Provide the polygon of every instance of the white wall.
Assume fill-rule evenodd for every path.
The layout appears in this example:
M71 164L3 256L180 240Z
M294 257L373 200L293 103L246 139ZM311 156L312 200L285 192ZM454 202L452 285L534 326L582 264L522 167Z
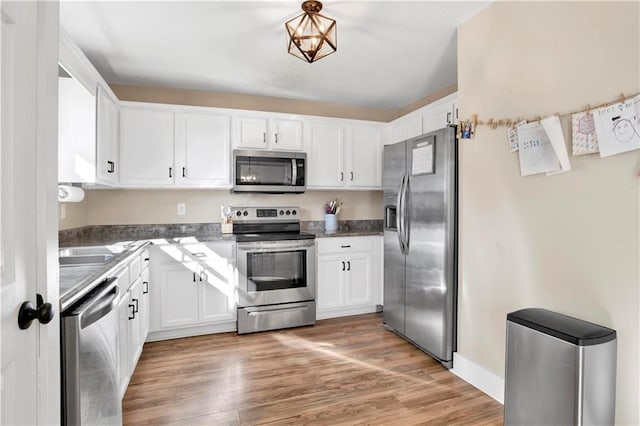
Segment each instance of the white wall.
M479 127L475 139L460 142L460 238L459 355L499 377L504 378L505 319L508 312L527 307L543 307L613 328L618 331L618 362L616 420L619 424L639 425L639 289L640 285L639 212L639 150L603 159L598 156L570 157L574 171L561 175L520 177L517 154L509 153L505 128ZM640 92L640 2L495 2L460 27L458 33L459 104L462 119L476 113L480 119L546 115L570 111L613 100L621 93L629 95ZM563 117L564 137L570 142L569 117Z

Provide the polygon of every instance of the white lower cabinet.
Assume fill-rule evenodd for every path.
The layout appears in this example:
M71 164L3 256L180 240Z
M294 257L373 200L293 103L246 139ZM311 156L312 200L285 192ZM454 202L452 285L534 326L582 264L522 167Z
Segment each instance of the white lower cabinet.
M116 275L120 292L120 300L118 305L119 319L119 359L120 381L120 396L123 397L129 382L142 353L148 330L150 309L149 292L149 271L148 264L149 254L148 249L144 249L140 254L128 262Z
M217 242L215 243L199 243L158 245L151 248L151 270L150 279L154 284L151 293L151 320L149 340L155 340L235 330L236 324L236 281L234 265L235 242Z
M317 318L319 319L375 312L378 305L382 303L380 296L381 276L380 270L381 254L381 236L366 236L364 237L347 237L321 238L317 240Z

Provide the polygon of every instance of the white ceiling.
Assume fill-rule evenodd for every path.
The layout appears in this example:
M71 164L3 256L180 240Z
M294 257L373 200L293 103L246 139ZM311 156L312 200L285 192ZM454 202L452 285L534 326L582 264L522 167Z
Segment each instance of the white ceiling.
M63 1L60 6L61 26L79 46L109 83L191 89L267 96L396 110L435 92L457 83L456 27L484 7L488 2L470 1L325 1L322 13L337 20L338 52L310 65L288 53L284 22L302 12L298 1L237 1L83 1L79 2Z

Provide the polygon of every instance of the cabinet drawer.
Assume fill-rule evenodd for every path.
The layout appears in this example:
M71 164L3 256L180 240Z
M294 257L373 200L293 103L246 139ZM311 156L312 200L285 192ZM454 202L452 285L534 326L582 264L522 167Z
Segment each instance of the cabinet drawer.
M318 240L318 253L332 253L345 252L345 253L357 251L369 251L375 248L373 244L375 237L370 237L341 237L319 238Z
M217 242L213 243L194 243L155 245L151 248L155 262L165 263L170 262L199 262L227 260L233 260L235 251L235 242Z

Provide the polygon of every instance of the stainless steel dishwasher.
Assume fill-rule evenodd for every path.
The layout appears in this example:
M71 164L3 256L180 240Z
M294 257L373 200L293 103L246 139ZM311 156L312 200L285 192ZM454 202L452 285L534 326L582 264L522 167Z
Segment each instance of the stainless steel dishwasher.
M116 278L110 278L101 283L81 300L62 312L61 334L62 344L62 387L63 391L62 408L62 424L67 425L122 425L122 408L119 393L119 342L118 337L119 327L117 306L120 296Z

